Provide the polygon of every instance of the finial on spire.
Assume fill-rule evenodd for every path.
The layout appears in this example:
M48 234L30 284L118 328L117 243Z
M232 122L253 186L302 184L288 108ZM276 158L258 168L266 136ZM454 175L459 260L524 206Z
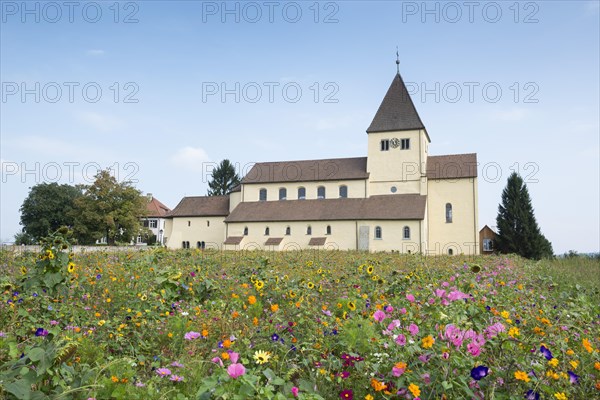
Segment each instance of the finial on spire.
M399 59L399 55L398 46L396 46L397 49L396 53L397 57L396 61L397 67L397 72L399 75L399 66L400 62Z

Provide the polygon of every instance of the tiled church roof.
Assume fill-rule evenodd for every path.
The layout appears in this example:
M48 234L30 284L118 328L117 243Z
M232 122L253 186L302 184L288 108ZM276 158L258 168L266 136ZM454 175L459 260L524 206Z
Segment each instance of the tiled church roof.
M402 194L398 195L379 195L368 198L352 198L330 199L241 202L224 221L226 222L261 222L284 221L316 221L339 220L420 220L424 218L426 197L416 194Z
M272 162L266 162L256 163L248 173L242 180L242 184L285 182L317 181L350 180L366 179L369 175L366 171L367 157L360 157L358 158L348 158L294 161Z

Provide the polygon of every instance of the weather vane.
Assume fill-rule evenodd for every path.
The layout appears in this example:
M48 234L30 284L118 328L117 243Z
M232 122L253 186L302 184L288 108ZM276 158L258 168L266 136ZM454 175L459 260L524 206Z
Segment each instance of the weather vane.
M396 53L397 57L396 61L397 67L397 72L399 75L399 66L400 62L399 59L399 55L398 46L396 46L397 49Z

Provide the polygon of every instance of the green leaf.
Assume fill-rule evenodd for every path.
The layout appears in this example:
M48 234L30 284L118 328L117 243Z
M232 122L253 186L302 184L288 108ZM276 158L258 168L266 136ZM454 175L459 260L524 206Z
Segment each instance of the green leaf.
M13 394L17 399L28 400L31 398L31 384L27 380L21 379L16 381L4 384L4 390L9 393Z

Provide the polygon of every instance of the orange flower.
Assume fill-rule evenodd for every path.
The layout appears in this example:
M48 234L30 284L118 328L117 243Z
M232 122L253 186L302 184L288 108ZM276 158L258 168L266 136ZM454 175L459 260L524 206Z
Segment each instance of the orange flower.
M117 383L119 382L119 378L115 376L111 376L111 378L112 382Z
M412 393L414 397L418 397L420 394L420 390L419 386L412 383L408 386L408 390Z
M435 340L431 335L425 336L427 337L422 338L422 347L425 348L430 348L432 347ZM417 396L416 394L415 396Z
M259 322L257 317L254 317L253 320L253 325L258 326Z
M590 341L587 339L583 339L582 342L583 345L586 350L590 353L593 351L593 347L591 345Z
M521 380L525 382L529 382L530 380L526 372L522 371L515 371L514 376L517 380Z
M277 312L279 308L278 304L273 304L272 306L271 304L271 308L270 306L272 312Z
M382 382L379 381L374 378L372 378L371 381L371 385L375 391L381 391L387 388L387 385L386 385Z
M236 311L235 310L232 314L232 318L237 318L239 315L240 314Z
M251 306L252 305L256 303L256 297L252 295L248 297L248 302Z
M226 352L222 352L221 357L224 360L228 360L229 358L229 354Z
M225 348L229 348L232 344L231 340L229 339L225 339L223 342L223 347Z
M600 371L600 362L595 362L594 367L595 369Z
M209 333L207 329L203 329L205 330L201 330L203 331L201 332L203 337L207 337Z

